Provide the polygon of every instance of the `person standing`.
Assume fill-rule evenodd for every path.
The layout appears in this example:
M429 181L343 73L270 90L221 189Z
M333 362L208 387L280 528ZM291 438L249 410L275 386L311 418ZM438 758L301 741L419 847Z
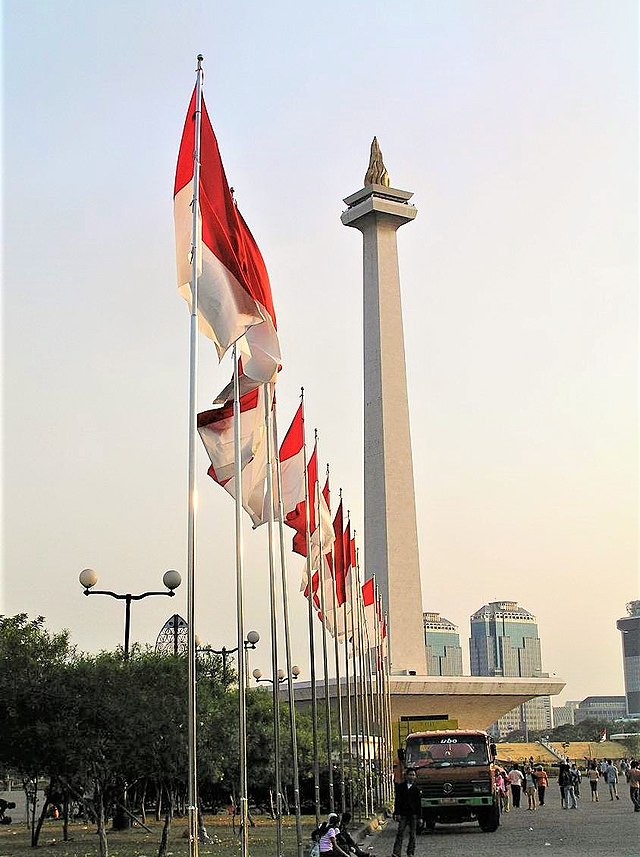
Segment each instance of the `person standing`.
M605 780L609 787L610 796L610 800L619 800L619 796L617 791L618 775L618 771L611 759L608 759L605 774Z
M524 778L522 773L520 770L518 763L515 763L508 775L512 798L512 802L514 809L519 807L522 787L524 783Z
M409 835L406 854L411 857L415 854L417 821L421 816L421 797L420 790L416 783L416 770L410 767L406 772L404 781L398 785L396 792L396 800L394 810L394 817L398 822L398 829L393 848L393 857L401 857L402 844L405 830L409 829Z
M561 795L561 804L563 809L569 809L569 791L571 788L572 798L572 803L575 803L575 796L571 782L570 765L564 762L559 765L558 783Z
M589 781L591 792L591 802L599 802L598 791L598 783L600 778L600 774L596 762L592 760L587 774Z
M631 801L633 802L635 812L640 812L640 763L636 760L632 760L626 775L629 784Z
M534 771L530 766L526 766L524 774L525 778L525 788L528 801L528 805L527 809L533 811L537 810L537 783Z
M548 787L548 776L542 765L538 765L535 771L536 782L537 786L539 806L544 806L546 788Z

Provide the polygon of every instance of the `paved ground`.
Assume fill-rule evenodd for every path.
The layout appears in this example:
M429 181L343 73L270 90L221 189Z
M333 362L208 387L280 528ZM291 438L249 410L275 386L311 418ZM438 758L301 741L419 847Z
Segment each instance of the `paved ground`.
M545 806L533 812L520 808L502 816L500 828L494 833L482 833L477 825L438 826L435 832L417 836L416 857L508 857L586 857L640 857L640 813L634 813L627 789L624 785L620 792L620 801L611 802L606 794L600 795L600 802L592 803L583 797L577 810L561 810L559 795L552 789ZM393 841L397 830L396 822L389 821L382 832L366 844L373 844L373 853L378 857L391 857ZM403 857L406 847L406 837L403 846Z

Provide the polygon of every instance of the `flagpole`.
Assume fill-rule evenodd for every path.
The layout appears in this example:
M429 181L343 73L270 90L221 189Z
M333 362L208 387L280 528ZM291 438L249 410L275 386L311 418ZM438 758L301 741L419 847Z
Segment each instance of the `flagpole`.
M348 648L349 642L347 601L345 592L345 600L343 604L343 616L345 632L345 690L347 705L347 710L349 779L349 809L352 819L354 812L354 775L352 737L353 725L351 699L351 688L349 662L349 652ZM346 588L346 579L345 572L346 564L344 561L344 531L342 531L340 537L342 539L343 551L343 578ZM342 503L342 491L340 488L340 500Z
M244 642L243 558L242 484L241 438L240 386L239 373L240 369L237 345L233 345L234 372L233 377L234 403L234 418L233 422L234 438L235 519L236 545L236 588L239 704L238 709L239 733L239 789L240 811L241 857L248 857L248 800L247 777L247 737L246 714L246 654Z
M281 581L283 609L284 630L290 729L291 738L293 785L296 828L297 857L304 857L304 848L301 812L297 742L296 718L291 651L286 560L286 552L284 530L284 514L280 457L278 452L279 448L277 428L277 419L275 419L275 402L274 405L274 443L276 467L280 555Z
M332 582L332 609L334 629L334 652L336 683L336 695L338 711L338 724L340 732L339 752L340 758L340 775L341 809L343 815L346 811L345 772L343 738L344 732L341 679L340 677L339 648L337 606L336 578L335 565L335 550L334 555ZM327 463L327 481L329 478L329 466Z
M194 168L193 180L194 188L192 208L191 285L189 406L188 447L188 512L187 557L188 695L188 825L190 857L198 857L196 724L196 677L195 590L197 493L196 459L198 347L198 259L200 251L200 240L198 222L200 187L200 148L203 74L203 56L199 54L197 60L195 127L195 138L193 158Z
M363 645L364 641L363 622L363 609L358 557L356 548L356 563L355 568L356 590L355 594L358 623L357 633L358 637L358 662L360 677L359 683L360 719L362 742L362 757L364 780L365 818L369 816L369 769L368 765L369 751L368 742L369 738L368 731L364 733L367 726L366 715L366 677L364 673ZM356 531L354 531L353 537L355 542Z
M393 772L393 726L391 704L390 669L389 658L389 647L387 643L386 651L383 660L383 669L386 685L386 704L389 740L387 763L387 774L390 786L390 795L393 794L392 786ZM388 614L385 613L385 626L388 630Z
M314 797L316 824L319 827L321 811L320 800L317 707L314 631L313 618L313 605L311 557L310 520L310 501L306 441L306 436L304 432L304 390L302 387L301 394L303 408L302 412L303 430L303 452L305 500L306 534L306 561L308 596L308 619L311 693L314 785Z
M321 514L321 501L319 478L316 483L316 525L318 533L319 559L318 577L320 594L320 607L322 615L322 636L325 714L325 727L327 747L328 770L329 810L332 814L335 810L332 756L333 754L331 728L331 708L329 690L328 659L327 645L326 616L324 589L324 573L325 561L322 537ZM314 433L315 446L317 454L318 432L315 428Z
M347 548L349 555L349 565L351 569L351 579L349 588L351 623L352 659L354 704L353 715L354 713L354 730L356 738L355 751L358 772L361 770L360 761L359 714L358 695L358 677L355 626L354 599L354 591L353 580L355 573L351 561L351 533L349 527L349 541ZM358 817L361 821L362 815L362 810L361 801L358 799ZM347 514L348 522L350 522L350 513L348 509Z
M274 766L276 801L276 857L282 857L282 805L280 759L279 684L277 676L278 670L277 625L276 617L277 607L274 561L274 536L273 519L274 499L272 461L272 423L271 392L269 384L264 384L265 404L265 417L267 452L267 497L268 507L267 518L268 540L271 648L272 670L272 693L274 737Z

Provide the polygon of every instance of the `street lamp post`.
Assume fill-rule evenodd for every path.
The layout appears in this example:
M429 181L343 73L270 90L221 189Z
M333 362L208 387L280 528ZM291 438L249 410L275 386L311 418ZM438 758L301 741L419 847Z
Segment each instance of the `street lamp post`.
M279 772L279 768L276 764L276 827L277 851L277 857L282 857L282 828L281 805L281 785ZM281 684L288 679L287 673L282 669L278 669L275 677L271 678L262 677L261 669L255 668L252 673L256 683L266 682L271 683L274 687L274 707L275 705L275 697L278 692L276 686ZM274 748L276 761L280 758L279 730L274 729ZM291 669L291 677L296 680L301 672L300 668L295 664ZM298 812L298 807L296 804L296 816ZM298 817L295 822L298 824Z
M173 597L182 580L180 573L174 570L167 570L163 576L163 583L166 588L166 591L149 591L139 594L126 593L122 594L107 590L94 590L93 587L97 584L98 576L94 570L87 568L80 573L79 580L86 596L93 595L106 595L116 599L125 601L124 659L129 660L130 617L132 601L137 601L152 596L166 596Z
M253 670L252 675L257 683L264 682L274 683L274 679L270 678L262 677L261 669L257 668ZM276 676L276 680L279 685L287 679L287 675L283 669L278 669ZM296 665L294 665L291 670L291 674L294 679L297 679L301 673L301 669Z
M228 657L238 652L239 647L228 648L225 646L218 650L207 646L201 646L196 638L196 651L199 653L209 653L218 655L222 657L223 665L223 684L226 684L227 666L227 661ZM243 644L245 651L249 649L255 649L260 639L259 632L252 630L248 632Z

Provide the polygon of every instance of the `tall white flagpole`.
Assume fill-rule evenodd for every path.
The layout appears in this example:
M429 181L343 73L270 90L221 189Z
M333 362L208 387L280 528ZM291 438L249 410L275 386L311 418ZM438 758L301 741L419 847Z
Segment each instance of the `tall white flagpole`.
M274 736L274 768L276 799L276 857L282 857L282 797L280 763L280 735L279 700L277 625L277 605L274 563L274 533L273 520L274 498L273 473L271 384L264 384L266 440L267 444L267 496L268 508L267 517L269 568L270 622L271 641L272 693Z
M335 549L333 553L334 558L332 582L332 612L334 628L334 653L336 684L337 716L340 733L339 751L340 763L340 777L341 811L343 815L346 811L345 771L344 748L344 743L343 738L344 734L342 694L339 659L339 643L336 580L335 559ZM329 477L329 465L327 465L327 480Z
M324 546L322 540L321 511L321 492L319 479L316 483L316 525L318 530L319 560L318 574L320 595L320 604L322 616L322 638L325 714L325 726L327 747L328 767L329 810L332 814L335 810L332 753L331 716L331 709L329 687L326 615L324 588ZM315 437L316 450L317 452L318 433L316 428Z
M195 137L193 158L194 166L193 176L194 192L192 204L191 289L189 412L188 461L188 519L187 552L188 698L188 825L190 857L198 857L197 767L196 746L196 675L195 588L197 495L196 462L198 341L198 261L201 252L199 226L200 172L200 149L203 75L203 56L198 54L197 65L195 120Z
M239 742L239 785L241 848L241 857L248 857L248 800L247 777L247 738L246 715L246 655L244 640L243 559L242 487L241 432L239 362L238 347L234 343L233 350L234 371L233 376L234 398L234 417L233 421L234 441L235 516L236 548L236 596L237 618L238 676L239 703L238 708Z
M356 635L354 599L354 584L355 570L351 562L351 540L346 546L349 557L350 576L351 574L349 589L351 624L352 650L352 661L353 681L354 703L353 711L354 719L354 732L356 740L355 747L356 768L359 774L361 769L360 758L360 719L358 685L357 646ZM361 821L362 815L362 805L359 790L358 792L358 817ZM350 520L350 513L348 509L347 514L348 523ZM349 530L350 539L354 538L351 534ZM358 786L360 785L358 775Z
M297 743L296 716L293 681L289 615L288 591L284 526L284 511L282 491L281 465L279 453L276 412L274 404L274 419L273 423L277 486L281 581L283 605L283 614L288 696L293 775L293 786L296 829L297 857L303 857L304 849L301 812Z
M319 827L321 811L320 798L317 709L314 631L313 618L313 603L311 557L310 510L310 500L306 440L306 434L303 434L303 452L305 499L306 533L306 548L307 554L306 561L308 596L308 621L311 693L313 753L314 788L314 797L316 824ZM304 388L301 392L303 404L303 428L304 426Z

